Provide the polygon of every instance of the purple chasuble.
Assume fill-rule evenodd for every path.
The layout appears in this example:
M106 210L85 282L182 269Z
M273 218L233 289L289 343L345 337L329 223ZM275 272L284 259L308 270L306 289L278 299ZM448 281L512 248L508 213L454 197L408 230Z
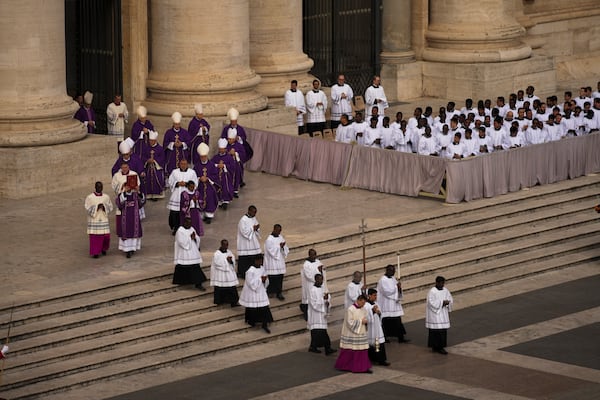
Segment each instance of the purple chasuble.
M197 190L200 194L200 198L204 203L205 207L203 211L213 213L216 211L218 204L218 199L217 190L220 189L216 181L219 171L213 162L207 160L205 164L200 161L194 165L194 169L198 177L198 185ZM204 177L208 178L206 182L202 182L201 178Z
M135 142L134 146L133 153L141 157L143 150L144 145L149 146L149 139L147 133L143 135L141 134L145 128L149 130L154 130L154 127L151 121L147 120L143 124L139 119L134 122L132 128L131 135L131 139Z
M153 146L144 146L142 156L142 160L144 164L145 177L143 183L144 193L148 194L157 195L161 194L164 190L165 186L165 177L164 173L165 163L165 155L162 147L157 143ZM149 158L153 158L155 162L148 162ZM157 163L162 169L157 169Z
M117 196L116 201L117 206L121 211L121 215L117 217L118 221L117 226L117 235L123 240L142 237L142 228L139 210L144 205L145 201L144 195L133 191L129 193L125 192Z
M219 201L230 202L233 198L233 178L232 173L235 168L235 163L232 157L228 153L222 154L218 153L209 161L215 165L217 172L216 176L208 176L219 185L218 194ZM227 172L223 169L216 167L222 160L227 169Z
M95 125L96 121L95 113L93 109L94 108L86 108L82 105L79 110L75 113L74 118L77 119L83 123L87 121L94 121L94 125ZM90 133L94 133L95 131L95 127L88 124L87 128L87 132Z
M180 221L184 221L185 218L191 218L192 226L196 231L199 236L203 236L204 234L201 212L204 208L204 203L197 189L191 193L187 190L182 191L180 201Z
M177 132L172 128L165 132L163 143L163 147L166 158L165 172L168 177L173 170L178 168L178 162L183 159L190 161L189 152L190 138L187 130L180 128ZM183 147L173 147L173 151L168 148L171 143L175 144L176 138L181 142L186 144L187 148L185 151Z

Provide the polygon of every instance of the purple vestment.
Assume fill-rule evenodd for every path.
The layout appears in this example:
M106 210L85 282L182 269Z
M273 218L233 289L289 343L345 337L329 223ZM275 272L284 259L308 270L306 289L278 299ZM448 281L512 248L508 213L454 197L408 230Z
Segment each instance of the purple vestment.
M227 168L227 172L223 169L216 168L216 175L211 176L209 171L209 178L215 182L216 182L219 187L218 192L218 196L219 202L230 202L233 198L233 178L232 173L235 168L235 162L232 156L227 153L222 154L218 153L209 161L216 166L222 161Z
M143 124L139 119L134 122L131 133L131 138L135 143L133 153L141 157L143 150L144 145L149 145L149 139L147 134L141 135L145 127L148 130L154 130L154 127L151 121L147 120Z
M144 164L145 177L142 184L144 193L148 195L159 195L163 193L165 186L165 156L163 148L157 143L153 146L143 146L142 160ZM155 162L148 162L152 157ZM156 167L160 165L160 169Z
M234 192L238 192L240 185L243 181L244 171L244 164L246 160L246 154L244 146L240 143L236 141L233 144L229 143L226 149L228 153L233 149L237 152L239 157L239 162L233 155L234 161L234 168L232 172L233 180L233 184Z
M117 235L123 240L142 237L142 228L139 209L144 206L145 198L143 194L132 191L130 192L124 192L117 196L116 201L117 206L122 214L117 216Z
M181 128L177 131L172 128L165 132L163 143L163 148L165 153L166 161L165 170L166 176L169 176L172 171L178 168L178 162L183 159L190 160L189 153L190 138L188 133L185 129ZM177 137L181 143L185 143L186 146L176 147L174 145Z
M86 108L82 105L79 110L75 113L74 118L77 119L83 123L84 123L88 121L94 121L94 126L93 126L89 124L87 126L87 132L89 133L93 133L95 132L95 128L96 118L93 108Z
M190 152L191 160L193 164L199 162L199 156L197 152L197 148L201 143L205 143L209 146L209 137L210 125L204 118L199 120L196 116L189 122L188 132L191 139L190 142ZM202 133L200 129L202 127L206 127L206 133Z
M180 220L183 224L184 218L191 218L192 226L200 237L204 235L204 233L201 212L204 208L204 204L200 194L197 189L192 193L187 190L182 191L180 199Z
M205 207L203 211L210 213L214 213L216 211L218 204L218 197L217 192L219 188L215 180L218 177L219 171L214 162L208 161L205 164L200 161L194 165L194 169L198 177L198 185L197 189L200 194L200 198L204 203ZM201 179L203 176L207 177L207 181L203 183Z

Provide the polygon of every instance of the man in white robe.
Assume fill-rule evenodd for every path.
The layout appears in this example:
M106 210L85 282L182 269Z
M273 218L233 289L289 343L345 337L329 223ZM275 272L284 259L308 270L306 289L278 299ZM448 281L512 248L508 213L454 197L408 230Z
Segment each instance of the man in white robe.
M306 96L307 118L307 130L312 138L314 132L324 130L326 126L326 112L328 104L326 95L323 91L319 89L320 85L319 81L315 79L313 82L313 89L307 92Z
M339 126L342 114L352 115L352 100L354 96L352 88L345 82L345 76L341 74L338 75L337 84L331 87L331 94L330 96L332 101L331 110L331 128L335 129Z
M282 227L280 224L275 224L272 232L265 241L264 250L264 267L269 277L270 286L266 289L268 294L275 294L278 299L283 301L285 298L282 293L282 285L286 269L285 259L286 259L289 253L289 248L286 243L285 238L281 235Z
M296 114L296 120L298 128L298 135L304 133L304 116L306 113L306 108L304 96L301 90L297 89L298 80L292 80L290 85L290 89L285 92L285 107L294 107Z
M344 302L344 308L346 309L354 304L359 295L364 294L366 287L362 282L362 273L359 271L355 271L353 274L352 280L347 286L345 291Z
M260 225L256 219L257 209L254 205L249 205L246 215L242 216L238 224L237 235L238 272L238 277L244 277L246 272L254 263L254 258L261 253L260 236Z
M201 291L207 290L202 285L207 279L201 268L202 259L200 251L200 237L193 227L191 218L187 217L183 220L183 225L179 227L175 235L174 250L174 262L175 266L172 283L180 285L193 284Z
M438 156L440 150L439 145L437 139L432 136L431 131L431 127L427 126L424 133L420 138L418 142L418 154L423 155Z
M397 337L400 343L406 343L411 340L405 338L406 331L402 322L401 318L404 314L401 302L402 298L402 292L401 283L395 278L395 266L390 264L386 266L386 273L378 280L377 290L379 297L379 302L381 309L382 325L386 340L388 342L390 337Z
M372 85L367 88L365 92L366 115L371 115L371 110L373 106L377 105L379 115L384 115L386 110L389 106L384 90L384 88L380 85L381 81L380 76L374 76L372 81Z
M453 303L452 295L448 289L444 287L445 283L445 278L439 275L436 279L435 287L431 288L427 297L425 325L429 332L428 339L428 347L431 347L433 352L435 352L446 355L448 351L444 350L447 345L447 329L450 328L449 312L451 311Z
M170 211L169 214L169 225L174 236L181 223L180 218L180 207L181 193L186 190L186 186L188 182L193 181L196 186L198 185L198 180L196 172L188 166L188 162L185 158L179 161L179 168L174 169L169 176L168 183L171 193L167 206Z
M106 113L107 113L107 120L108 134L116 136L118 141L123 140L125 125L127 123L129 114L126 104L122 101L122 97L119 93L114 96L114 101L108 105Z
M369 359L374 363L384 366L388 366L391 364L387 361L387 357L385 347L385 336L383 332L380 307L377 303L377 290L370 288L367 292L367 301L365 304L365 308L367 311L367 317L368 321L367 326L367 332L369 344Z
M370 147L381 148L381 130L377 125L379 121L377 117L371 117L370 122L370 126L366 128L364 135L364 146Z
M237 286L239 283L237 275L235 271L235 258L233 254L228 248L229 243L226 239L222 239L220 244L220 248L214 253L210 270L210 285L214 287L214 304L219 305L225 303L229 303L232 308L241 305L238 303L239 297L237 291Z
M353 124L350 123L348 114L343 114L341 117L341 124L337 126L335 139L337 142L348 143L356 142L356 138L354 130Z
M361 112L356 112L354 121L351 126L353 127L355 139L358 145L365 145L365 134L366 130L370 125L365 121L363 121L363 116Z
M99 254L106 255L110 244L110 229L108 215L113 209L113 205L108 195L103 192L103 183L99 181L95 183L95 191L87 196L85 200L84 206L87 212L87 234L89 235L90 251L90 255L94 258L99 258Z
M269 306L269 300L266 289L269 284L268 277L262 265L263 261L263 254L258 254L254 259L254 265L249 268L246 272L244 285L242 289L239 301L240 305L246 307L245 314L245 320L251 327L255 326L257 322L261 322L262 329L267 333L271 333L268 325L273 319Z
M327 293L323 287L323 276L320 274L315 274L315 283L310 289L308 313L308 322L307 327L310 331L311 335L311 342L308 351L315 353L323 353L318 347L325 347L325 355L330 355L338 350L331 348L331 342L327 330L327 318L330 312L331 306L331 295Z
M300 308L303 313L304 320L308 320L308 304L310 296L310 289L314 284L314 277L316 274L320 274L324 275L324 269L323 265L319 259L317 259L317 252L313 249L309 249L308 256L303 265L301 272L301 276L302 294Z

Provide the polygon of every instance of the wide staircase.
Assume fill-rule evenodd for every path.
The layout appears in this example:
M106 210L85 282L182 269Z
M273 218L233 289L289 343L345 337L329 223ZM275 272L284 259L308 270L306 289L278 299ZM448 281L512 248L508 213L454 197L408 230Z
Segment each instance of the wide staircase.
M56 297L14 306L11 340L14 344L2 376L1 396L10 399L37 399L50 394L177 364L218 352L225 352L251 344L272 341L287 335L305 334L306 326L298 307L301 294L299 271L309 248L315 247L327 269L327 284L337 302L333 315L333 325L341 320L343 291L353 271L362 269L361 239L356 224L351 224L343 235L305 243L293 248L288 259L288 273L284 283L286 301L272 300L271 307L275 320L271 335L244 325L244 309L212 305L212 289L205 292L173 286L170 274L159 275L93 290L69 293ZM570 269L586 264L596 264L600 258L600 232L599 215L591 209L597 202L600 179L584 179L538 188L519 196L501 196L492 202L471 203L467 206L440 206L440 212L418 220L391 214L388 222L366 232L368 285L374 285L386 264L396 264L400 255L405 307L422 303L436 275L446 276L454 295L560 269L567 275ZM12 307L0 308L0 315L9 315ZM6 332L8 326L5 320L0 330Z

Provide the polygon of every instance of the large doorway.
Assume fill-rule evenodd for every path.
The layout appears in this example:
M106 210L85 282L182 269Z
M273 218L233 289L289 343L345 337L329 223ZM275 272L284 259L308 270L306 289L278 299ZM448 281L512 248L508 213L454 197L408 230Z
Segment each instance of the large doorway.
M97 119L97 133L107 133L106 116L106 106L113 101L114 93L122 93L122 60L121 11L121 0L65 0L66 68L67 92L72 96L84 93L87 89L94 94L93 105Z
M303 0L303 40L304 52L314 60L314 66L310 73L319 78L324 86L330 86L336 82L338 73L345 74L347 82L352 86L355 93L362 95L371 82L372 75L380 73L380 64L382 21L382 0Z

